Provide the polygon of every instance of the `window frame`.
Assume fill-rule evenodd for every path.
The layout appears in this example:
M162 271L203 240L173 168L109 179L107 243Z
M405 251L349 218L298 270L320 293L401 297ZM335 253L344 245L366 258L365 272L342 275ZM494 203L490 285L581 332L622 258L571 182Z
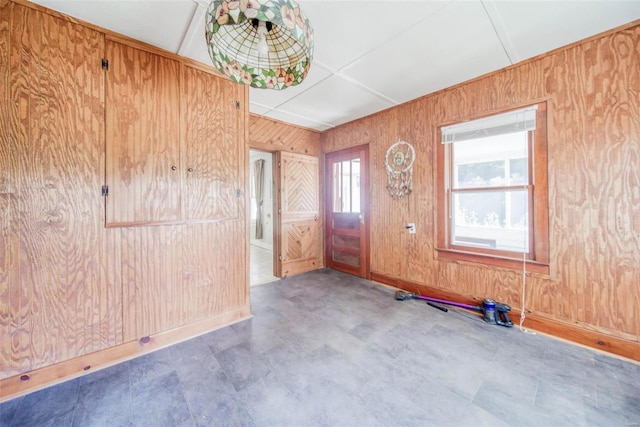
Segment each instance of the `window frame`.
M442 128L447 125L438 126L437 133L436 165L437 169L437 192L436 253L437 259L474 262L501 267L521 270L525 262L527 271L549 275L549 219L547 128L547 102L543 101L528 106L537 106L536 115L536 129L528 131L529 169L529 183L518 187L528 190L529 204L529 253L512 252L461 245L452 243L452 189L454 176L452 148L454 144L442 144ZM474 120L493 116L517 110L518 108L492 112L490 114L469 118ZM477 189L462 190L458 189L454 192L472 191ZM450 124L463 123L462 119ZM507 189L500 186L493 189Z

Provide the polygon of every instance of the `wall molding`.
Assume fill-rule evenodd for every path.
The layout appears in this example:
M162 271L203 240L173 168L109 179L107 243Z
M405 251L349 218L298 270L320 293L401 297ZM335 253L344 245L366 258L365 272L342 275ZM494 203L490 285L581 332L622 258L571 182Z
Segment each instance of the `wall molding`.
M592 330L576 325L552 319L533 313L527 313L523 326L531 330L592 349L602 351L635 362L640 362L640 342L628 340ZM371 280L410 292L430 297L451 300L465 304L477 305L483 300L466 297L446 290L431 287L414 282L372 271ZM519 323L513 319L519 319L521 312L512 308L510 316L514 324Z
M24 395L73 379L83 376L154 351L170 346L238 322L251 318L250 304L240 308L206 319L126 343L107 348L103 350L37 369L0 380L0 403Z

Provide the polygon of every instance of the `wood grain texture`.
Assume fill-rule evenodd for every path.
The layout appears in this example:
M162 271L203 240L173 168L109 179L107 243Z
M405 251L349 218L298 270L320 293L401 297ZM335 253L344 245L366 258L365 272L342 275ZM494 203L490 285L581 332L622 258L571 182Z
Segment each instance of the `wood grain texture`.
M180 141L180 62L119 43L107 40L106 56L109 61L109 68L106 73L107 110L106 115L107 142L106 165L106 183L109 187L109 195L107 199L107 225L128 225L141 223L181 220L182 193L181 188L183 178L187 173L181 160Z
M321 149L320 145L321 135L319 132L280 122L279 121L252 114L249 119L249 147L272 152L282 151L292 153L305 154L318 157L321 153Z
M280 188L278 200L281 208L277 250L281 260L276 272L281 277L285 277L316 269L322 267L322 223L319 212L319 161L317 157L305 155L280 152L277 157L280 166L278 169Z
M9 114L15 147L11 160L15 174L12 233L17 243L12 248L11 258L20 272L9 295L11 330L11 359L9 367L4 366L1 375L6 376L99 350L121 342L119 322L120 292L106 280L104 256L103 202L99 191L104 170L104 80L99 65L104 46L103 36L82 26L12 3Z
M640 342L640 297L638 287L640 276L640 126L640 26L636 24L465 83L322 133L323 152L329 152L365 143L370 143L372 199L371 236L371 268L374 273L431 286L470 298L492 297L519 308L522 271L489 267L467 262L444 262L435 259L436 148L438 126L546 100L548 105L548 142L550 265L550 275L527 274L526 310L535 316L578 326L582 329ZM399 139L405 139L415 145L414 190L406 200L391 200L386 190L386 175L382 157L387 147ZM417 234L410 237L403 228L406 222L416 222Z
M182 216L185 220L200 219L224 219L237 218L244 209L236 192L243 184L240 179L244 172L244 148L240 114L240 108L236 108L236 102L244 102L242 86L192 67L183 66L181 70L181 125L183 132L182 142L185 161L182 167L184 179L184 211Z
M9 300L11 291L16 285L15 281L17 277L13 254L17 253L15 235L12 231L11 221L15 217L12 213L13 201L13 181L15 174L13 166L12 155L15 149L12 144L8 114L9 98L10 42L10 28L11 6L7 1L0 1L0 142L0 373L10 369L11 353L11 331L10 308Z
M244 222L236 220L193 224L156 227L136 227L114 230L119 236L121 247L121 264L124 307L124 332L125 342L136 339L234 310L248 303L245 226Z

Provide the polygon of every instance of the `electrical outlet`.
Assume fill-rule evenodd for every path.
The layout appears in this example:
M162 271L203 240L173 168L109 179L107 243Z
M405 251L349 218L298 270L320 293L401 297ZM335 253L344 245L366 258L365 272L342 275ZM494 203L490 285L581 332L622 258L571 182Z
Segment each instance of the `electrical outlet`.
M416 227L415 223L408 223L406 227L409 232L409 234L416 234Z

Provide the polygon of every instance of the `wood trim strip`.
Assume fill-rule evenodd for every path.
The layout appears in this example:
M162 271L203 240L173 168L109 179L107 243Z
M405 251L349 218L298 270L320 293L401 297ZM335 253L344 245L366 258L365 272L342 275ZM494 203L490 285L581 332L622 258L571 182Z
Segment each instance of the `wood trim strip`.
M527 313L523 326L529 329L576 344L615 355L634 362L640 362L640 343L615 337L556 320L551 319L532 313ZM448 291L431 287L372 271L371 275L373 281L418 294L435 298L453 300L460 303L474 305L480 304L481 300L467 297ZM520 317L520 311L512 308L510 318L515 319Z
M250 306L246 305L235 310L187 325L166 331L150 336L148 341L143 343L142 339L129 342L42 368L20 374L0 380L0 403L56 384L82 376L169 346L247 319L251 318ZM23 379L26 375L27 379Z

